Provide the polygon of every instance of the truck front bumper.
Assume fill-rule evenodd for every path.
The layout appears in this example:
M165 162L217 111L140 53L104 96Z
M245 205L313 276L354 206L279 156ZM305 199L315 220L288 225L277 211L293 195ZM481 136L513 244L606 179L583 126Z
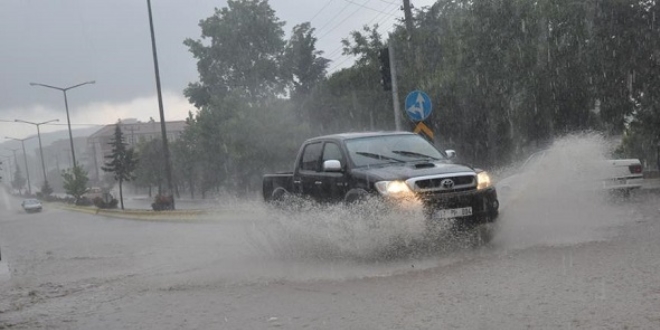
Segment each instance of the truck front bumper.
M436 192L420 194L420 199L423 203L426 215L431 220L441 221L447 219L454 219L463 223L476 225L495 221L498 215L499 203L497 197L497 193L494 187L481 190L474 190L450 193L440 193ZM450 213L456 215L451 217Z

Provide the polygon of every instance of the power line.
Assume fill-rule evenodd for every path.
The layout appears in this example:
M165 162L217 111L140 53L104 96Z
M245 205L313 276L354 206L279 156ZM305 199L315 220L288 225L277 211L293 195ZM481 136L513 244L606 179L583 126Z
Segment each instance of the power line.
M310 22L315 18L326 8L335 0L329 0L326 4L313 15L311 19L307 20Z
M391 16L394 16L390 14L383 11L366 6L362 4L357 3L350 0L343 0L351 4L367 9L383 14ZM368 0L367 2L369 2Z
M334 60L343 57L347 56L346 55L342 54L340 54L337 56L335 56L339 51L343 49L343 45L339 47L328 53L328 58L330 58ZM375 16L368 22L364 25L369 25L374 21L383 15L379 14L378 14ZM390 7L389 12L390 16L394 16L391 14L393 13L399 9L397 4L393 9L391 8ZM377 24L379 24L387 19L387 17L384 17L386 18L379 20Z
M352 59L351 57L347 56L345 56L347 57L343 60L337 63L331 67L328 71L331 71L335 69L341 65L342 64L351 59Z
M341 21L336 25L334 27L327 31L321 36L318 38L320 39L324 37L329 34L337 28L341 26L345 21L349 19L357 13L360 9L359 8L354 11L354 12L347 16ZM365 4L370 2L372 0L369 0L365 2ZM347 4L350 5L350 3Z
M339 16L344 10L350 6L350 3L347 3L339 12L328 21L321 27L317 30L317 32L320 31L330 24L333 20Z

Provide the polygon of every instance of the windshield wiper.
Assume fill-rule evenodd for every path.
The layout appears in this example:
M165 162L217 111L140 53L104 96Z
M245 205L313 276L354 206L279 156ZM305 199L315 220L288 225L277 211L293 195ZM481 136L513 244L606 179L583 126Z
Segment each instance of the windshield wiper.
M365 152L357 151L359 152L355 152L355 154L360 155L367 157L384 160L388 160L398 162L406 162L403 160L386 156L379 154L367 152Z
M408 151L396 150L394 151L392 151L392 153L399 154L407 156L411 156L424 158L428 159L439 160L439 158L438 158L424 154Z

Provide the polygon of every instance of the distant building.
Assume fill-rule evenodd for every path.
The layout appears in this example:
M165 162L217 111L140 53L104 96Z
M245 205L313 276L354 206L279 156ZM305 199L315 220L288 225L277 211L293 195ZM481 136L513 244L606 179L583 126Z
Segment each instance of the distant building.
M90 178L96 178L97 182L102 176L103 172L101 168L106 160L105 156L111 154L112 148L110 144L114 137L116 124L111 124L103 127L87 138L88 151L91 156L92 165L95 171L90 174ZM124 136L124 142L127 143L129 148L133 148L141 141L149 141L162 138L161 127L160 122L153 121L145 122L141 122L134 119L121 120L119 124ZM169 142L178 140L187 125L186 121L172 121L166 123L167 138Z

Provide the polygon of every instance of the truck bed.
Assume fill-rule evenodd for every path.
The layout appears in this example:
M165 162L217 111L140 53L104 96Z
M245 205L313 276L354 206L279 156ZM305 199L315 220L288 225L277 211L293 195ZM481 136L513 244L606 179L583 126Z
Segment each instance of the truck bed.
M265 174L263 177L263 184L262 191L264 200L268 201L272 199L273 192L280 187L284 189L289 192L293 191L293 172L280 172L273 174Z

